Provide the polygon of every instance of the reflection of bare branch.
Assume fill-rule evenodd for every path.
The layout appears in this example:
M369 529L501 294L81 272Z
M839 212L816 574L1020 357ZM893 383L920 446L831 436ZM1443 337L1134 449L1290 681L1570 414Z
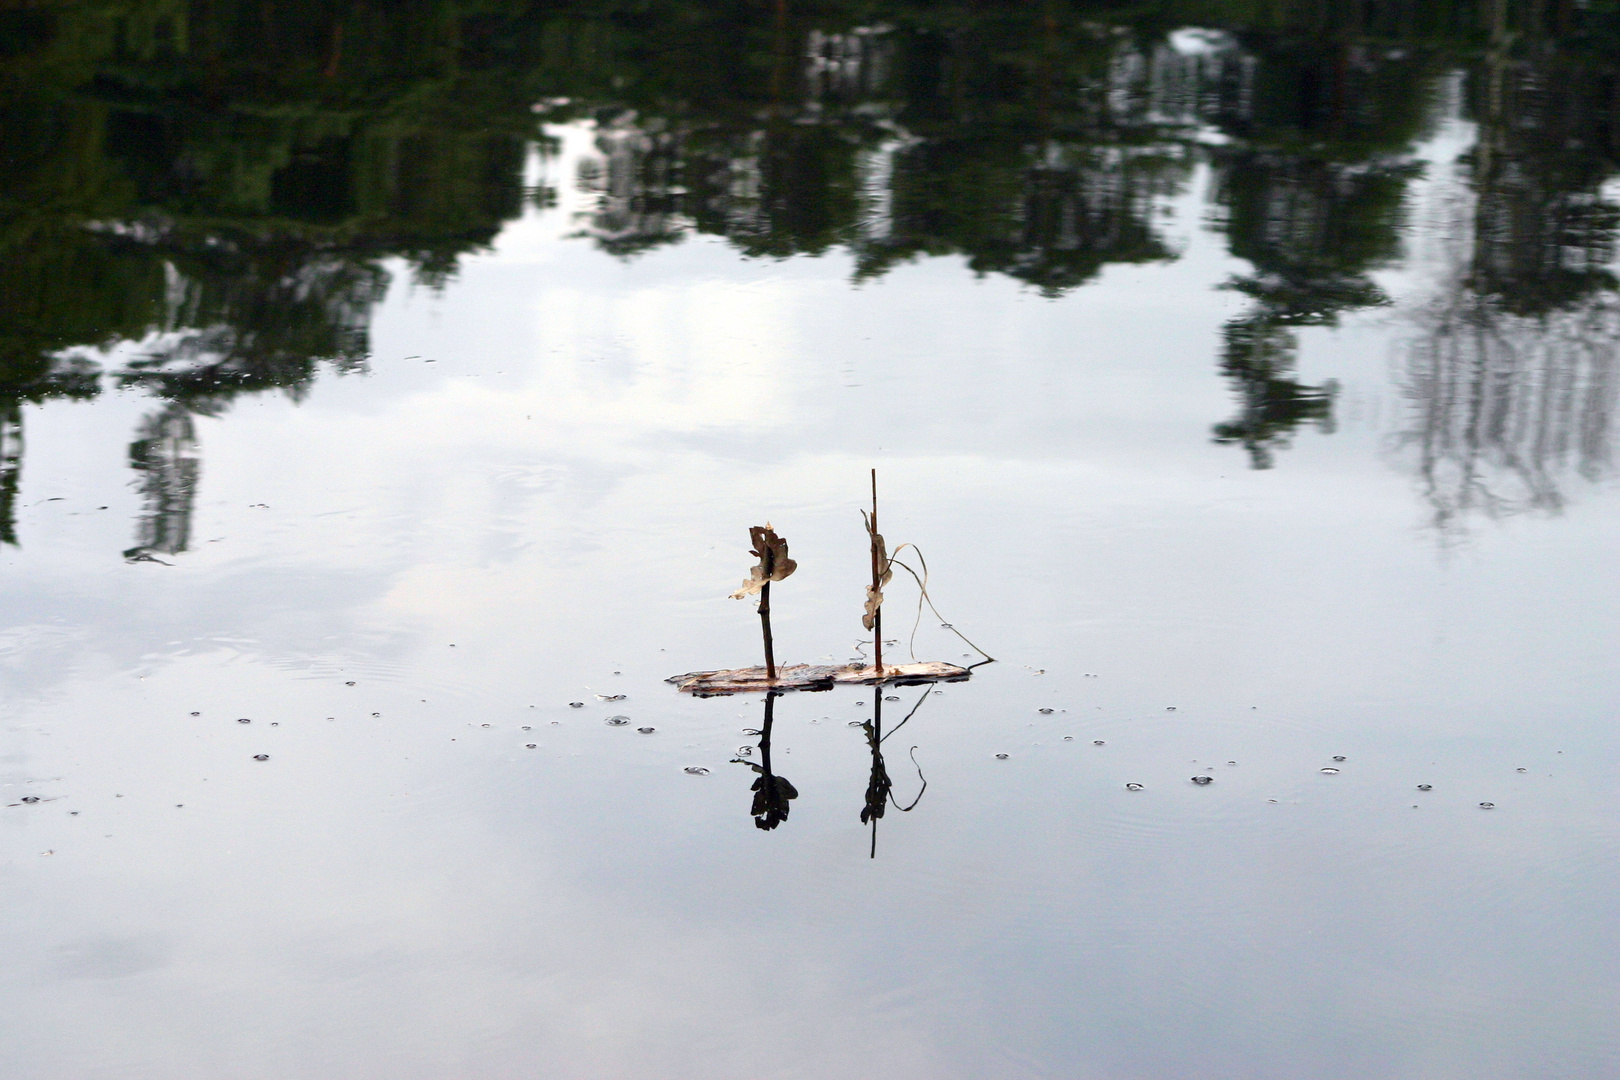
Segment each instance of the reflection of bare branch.
M1535 316L1508 314L1497 297L1481 295L1462 281L1420 316L1423 331L1409 344L1399 377L1404 394L1412 403L1412 426L1398 437L1397 446L1416 455L1416 471L1436 529L1449 538L1462 535L1466 517L1475 512L1493 518L1531 511L1558 513L1566 503L1561 477L1572 471L1591 481L1607 472L1611 463L1611 428L1618 386L1616 368L1620 353L1620 299L1610 292L1594 293L1572 308Z

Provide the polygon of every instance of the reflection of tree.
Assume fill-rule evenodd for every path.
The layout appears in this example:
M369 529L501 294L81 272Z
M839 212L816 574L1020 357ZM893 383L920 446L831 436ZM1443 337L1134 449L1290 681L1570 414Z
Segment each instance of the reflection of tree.
M1319 41L1257 41L1263 61L1247 84L1233 75L1216 81L1219 92L1210 114L1235 141L1213 154L1218 177L1216 196L1233 255L1248 260L1254 269L1227 286L1251 298L1251 307L1224 327L1220 369L1233 385L1240 402L1237 417L1214 428L1215 442L1243 445L1254 468L1267 468L1304 423L1331 431L1335 383L1307 386L1294 378L1300 327L1335 325L1341 313L1388 302L1366 274L1398 256L1402 201L1407 183L1418 171L1407 157L1428 116L1428 64L1409 55L1380 55L1358 38ZM1242 68L1248 58L1238 56L1227 61Z
M773 830L789 817L790 801L797 798L797 791L787 779L774 773L771 758L771 741L774 718L774 705L779 693L767 693L764 706L764 716L758 747L760 758L759 762L743 759L735 759L747 765L758 775L752 785L753 798L750 813L754 817L756 827L762 830Z
M1411 423L1399 443L1416 457L1416 469L1424 495L1433 509L1432 523L1445 537L1459 534L1469 513L1496 517L1524 511L1557 512L1566 501L1557 478L1568 467L1593 480L1609 468L1616 396L1620 391L1620 299L1612 292L1597 293L1575 305L1536 317L1512 313L1497 299L1461 285L1426 313L1424 330L1412 344L1403 366L1402 383L1413 408Z
M201 469L191 413L176 403L144 418L130 447L130 465L136 472L145 507L138 521L137 544L124 553L126 559L137 560L150 557L152 553L177 554L188 550L194 498Z

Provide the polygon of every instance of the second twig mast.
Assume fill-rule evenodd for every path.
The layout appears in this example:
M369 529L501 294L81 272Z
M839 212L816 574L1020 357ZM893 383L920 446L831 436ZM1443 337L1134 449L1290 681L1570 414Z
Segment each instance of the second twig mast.
M871 546L872 579L872 589L879 602L873 614L874 652L874 667L876 676L881 680L883 669L882 656L881 593L885 555L878 530L878 509L876 471L874 467L871 471L872 507L870 523L870 532L873 538Z

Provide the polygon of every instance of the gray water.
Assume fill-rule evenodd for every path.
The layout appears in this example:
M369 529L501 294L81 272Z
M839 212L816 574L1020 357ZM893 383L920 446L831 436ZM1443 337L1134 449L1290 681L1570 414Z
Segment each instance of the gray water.
M1157 205L1174 259L1108 267L1084 288L1053 298L943 255L858 282L848 251L770 261L701 235L624 260L594 242L581 162L602 153L590 122L558 126L527 168L558 204L526 211L437 291L400 272L373 316L366 369L323 374L302 396L244 395L216 414L173 412L139 387L25 406L27 454L0 610L5 722L0 732L0 1048L10 1078L868 1077L1590 1078L1620 1070L1620 951L1616 947L1620 493L1608 465L1605 389L1506 388L1518 427L1446 444L1447 399L1430 376L1470 211L1452 163L1474 134L1452 118L1417 145L1401 256L1372 275L1393 301L1298 333L1301 382L1338 381L1332 430L1305 424L1265 470L1209 432L1234 406L1210 359L1246 297L1217 286L1249 270L1212 223L1208 166ZM772 597L779 659L838 663L861 657L868 469L878 469L885 535L926 555L936 617L900 579L885 610L892 655L971 663L942 617L996 659L963 684L889 690L888 723L922 705L883 748L896 799L874 831L862 822L872 689L784 696L775 706L774 766L799 792L778 829L757 830L749 813L759 698L690 699L662 681L681 672L760 662L752 604L726 598L748 570L747 527L770 520L801 565ZM131 431L167 438L154 471L129 470ZM110 369L152 344L133 341L93 355Z

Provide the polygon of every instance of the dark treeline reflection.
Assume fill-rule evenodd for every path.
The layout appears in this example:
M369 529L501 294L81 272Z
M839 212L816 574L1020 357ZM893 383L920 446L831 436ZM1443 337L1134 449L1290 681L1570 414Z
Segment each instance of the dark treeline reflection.
M1466 157L1472 240L1452 298L1410 363L1425 484L1452 511L1479 504L1477 470L1502 465L1525 477L1530 505L1552 505L1547 469L1563 453L1590 471L1601 464L1613 383L1608 269L1617 217L1603 186L1620 168L1620 3L1615 0L1276 0L1240 2L657 0L404 0L389 4L295 0L38 0L0 6L0 540L16 542L12 511L22 460L22 404L54 397L92 398L109 384L143 386L163 401L161 428L181 431L180 413L218 413L235 394L272 388L300 394L323 365L350 369L366 362L370 313L389 283L384 261L401 259L418 281L436 285L544 192L524 188L522 165L544 122L591 121L600 149L582 178L601 198L583 228L603 249L628 257L698 232L719 235L752 257L851 251L861 278L923 256L956 255L975 273L1007 275L1050 297L1082 286L1110 264L1174 259L1161 211L1202 163L1213 169L1215 222L1248 270L1227 284L1247 298L1214 359L1240 404L1213 432L1265 468L1301 425L1332 426L1335 389L1296 378L1297 332L1386 301L1370 275L1398 257L1414 145L1434 123L1445 86L1456 86L1479 141ZM150 506L133 551L178 553L187 543L178 482L135 450ZM1497 370L1512 355L1516 376L1469 391L1467 365ZM1581 348L1509 348L1548 325ZM1524 393L1566 402L1559 378L1579 382L1582 405L1539 410Z

